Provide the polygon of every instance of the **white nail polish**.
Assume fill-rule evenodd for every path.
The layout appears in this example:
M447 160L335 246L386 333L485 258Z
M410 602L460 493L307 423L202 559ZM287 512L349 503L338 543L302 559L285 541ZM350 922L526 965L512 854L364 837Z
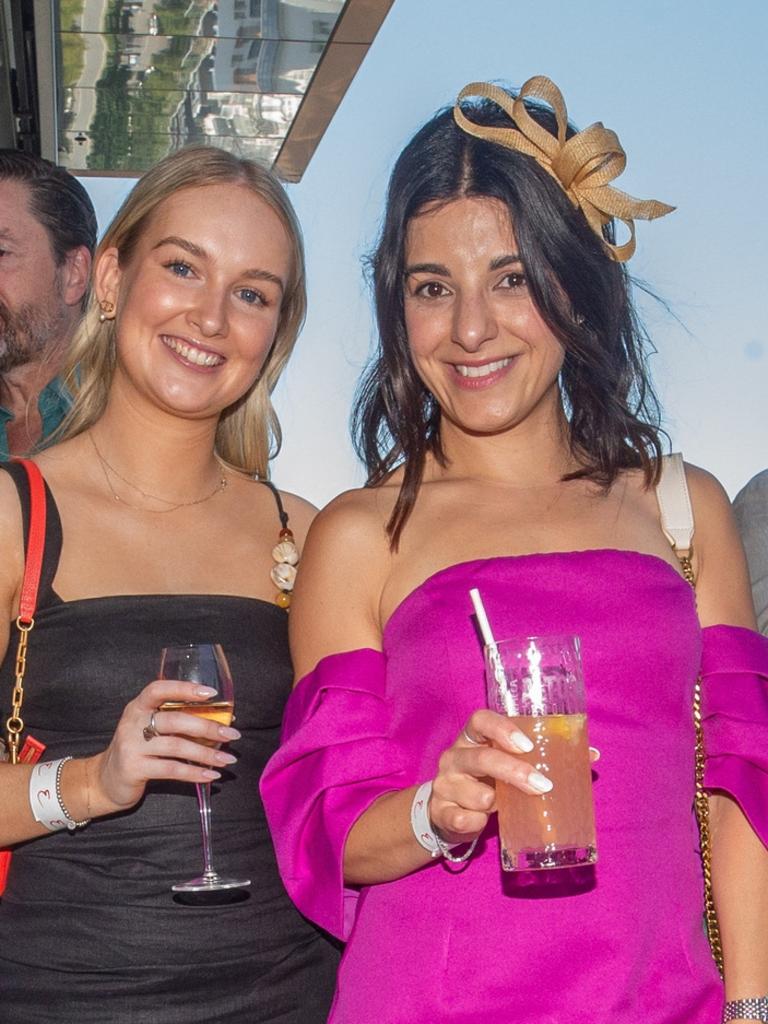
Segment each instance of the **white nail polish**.
M509 740L512 747L520 752L529 752L533 750L534 745L530 739L522 732L517 732L510 735Z
M527 778L527 784L538 792L543 794L552 790L553 784L550 779L538 772L531 772Z

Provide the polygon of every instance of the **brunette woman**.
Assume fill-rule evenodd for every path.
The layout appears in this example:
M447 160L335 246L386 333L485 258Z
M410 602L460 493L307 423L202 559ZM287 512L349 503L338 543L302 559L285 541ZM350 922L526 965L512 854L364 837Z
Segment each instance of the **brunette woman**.
M331 1019L334 1024L504 1021L531 1024L717 1024L723 1009L723 987L702 925L704 890L694 817L694 693L702 674L711 812L713 894L724 952L727 1019L768 1019L768 853L768 793L765 757L767 642L755 633L743 554L723 489L708 473L690 466L675 484L682 500L689 491L695 523L695 550L673 549L662 527L656 485L670 482L625 261L634 249L633 219L670 212L660 203L634 201L607 184L624 165L617 137L598 124L578 134L567 125L563 97L547 78L528 81L518 98L496 87L471 85L455 108L438 113L405 148L392 174L383 229L372 263L381 346L360 391L356 435L369 472L368 487L343 495L318 517L308 542L291 630L298 685L288 705L284 745L267 768L262 786L285 883L302 911L348 942ZM580 635L587 689L590 740L603 753L594 785L599 859L594 870L541 876L532 888L501 877L494 780L516 787L533 801L553 783L524 755L531 742L505 718L484 709L483 657L468 591L478 587L498 636ZM631 235L617 243L613 218L624 220Z

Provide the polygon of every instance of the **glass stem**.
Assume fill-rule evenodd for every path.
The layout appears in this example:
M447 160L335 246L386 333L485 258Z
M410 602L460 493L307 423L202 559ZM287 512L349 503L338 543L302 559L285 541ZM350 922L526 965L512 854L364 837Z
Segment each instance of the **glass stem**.
M196 784L201 825L203 845L204 867L203 877L207 879L215 877L216 873L213 867L212 858L211 821L210 790L210 783Z

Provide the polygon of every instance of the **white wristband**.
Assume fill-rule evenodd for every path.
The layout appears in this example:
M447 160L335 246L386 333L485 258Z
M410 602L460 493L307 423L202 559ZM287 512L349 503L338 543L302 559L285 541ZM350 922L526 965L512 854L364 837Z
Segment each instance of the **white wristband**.
M32 812L36 821L42 824L50 831L57 831L68 827L67 817L60 803L57 793L56 781L59 767L65 759L58 760L42 762L35 765L32 770L29 783L29 799Z
M433 783L429 781L419 786L415 793L411 807L411 824L414 835L419 844L434 858L439 857L442 852L432 826L429 816L428 809Z
M415 793L411 808L411 826L417 842L435 858L442 856L452 863L462 863L470 857L474 850L477 843L477 838L470 842L467 851L459 856L454 856L449 852L457 846L466 845L461 843L447 843L436 834L429 816L429 803L432 791L432 781L420 785Z
M69 815L61 799L60 781L62 768L67 761L72 760L71 755L57 760L39 763L34 766L30 777L29 788L29 798L31 810L36 821L52 832L66 828L70 830L87 825L90 819L75 821Z

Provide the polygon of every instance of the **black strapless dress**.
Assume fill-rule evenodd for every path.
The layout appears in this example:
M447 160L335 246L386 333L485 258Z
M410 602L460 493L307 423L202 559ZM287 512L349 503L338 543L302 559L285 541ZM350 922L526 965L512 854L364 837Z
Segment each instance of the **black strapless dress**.
M243 736L232 748L240 759L212 786L214 861L220 872L253 879L245 900L224 905L187 905L175 901L171 884L199 874L203 852L194 786L162 782L149 785L143 800L132 811L92 821L85 829L48 835L15 847L7 888L0 905L0 1021L4 1024L196 1024L202 1022L221 1024L319 1024L327 1019L334 986L339 949L296 910L282 887L258 789L262 769L277 746L283 708L291 687L286 614L275 605L252 598L196 595L121 596L62 602L51 588L61 544L60 522L49 491L49 517L43 580L35 627L30 637L24 715L27 731L47 745L44 759L93 754L106 746L125 704L157 674L161 646L211 640L224 646L235 680L237 725ZM16 631L0 671L0 708L7 709L12 686ZM20 488L26 523L28 498L17 467L10 468Z

